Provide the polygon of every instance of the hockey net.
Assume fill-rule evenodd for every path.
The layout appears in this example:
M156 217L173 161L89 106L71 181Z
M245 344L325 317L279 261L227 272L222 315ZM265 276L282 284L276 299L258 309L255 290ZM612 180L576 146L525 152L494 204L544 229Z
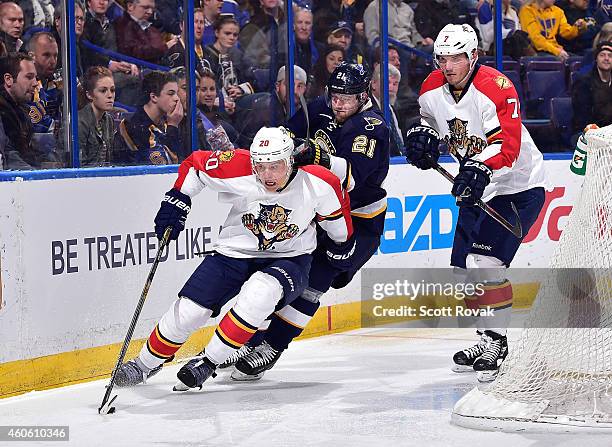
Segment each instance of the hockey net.
M543 281L518 342L511 345L509 355L501 367L497 379L485 390L474 389L460 399L453 409L452 419L455 424L477 429L511 431L537 431L612 430L612 274L612 130L612 126L587 131L587 166L583 185L552 258L551 267Z

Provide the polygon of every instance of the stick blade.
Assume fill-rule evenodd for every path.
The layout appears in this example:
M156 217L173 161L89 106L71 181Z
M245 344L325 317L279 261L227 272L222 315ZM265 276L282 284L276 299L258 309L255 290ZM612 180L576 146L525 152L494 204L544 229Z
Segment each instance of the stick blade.
M111 406L118 396L119 395L115 395L113 398L106 402L103 402L101 406L99 407L98 412L98 413L102 415L115 413L116 409L116 408Z

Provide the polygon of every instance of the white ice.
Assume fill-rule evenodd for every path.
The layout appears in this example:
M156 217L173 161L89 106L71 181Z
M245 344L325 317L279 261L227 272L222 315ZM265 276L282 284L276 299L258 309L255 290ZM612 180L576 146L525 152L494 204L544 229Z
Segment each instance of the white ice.
M130 389L117 389L116 413L102 416L97 413L108 379L0 400L0 425L70 425L70 442L38 443L34 445L113 446L286 446L332 445L337 446L464 446L475 447L572 446L581 445L595 447L612 445L611 436L576 434L511 434L475 431L451 425L450 412L455 402L476 384L474 373L457 374L450 371L452 353L474 342L473 331L454 329L363 329L355 331L295 342L261 381L253 383L234 383L225 373L206 383L201 391L178 393L171 391L179 365L168 366L146 384ZM11 442L6 445L25 445Z

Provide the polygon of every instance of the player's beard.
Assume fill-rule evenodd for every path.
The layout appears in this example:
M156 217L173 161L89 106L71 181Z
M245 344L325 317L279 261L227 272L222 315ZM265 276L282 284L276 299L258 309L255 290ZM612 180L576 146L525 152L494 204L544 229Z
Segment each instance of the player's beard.
M357 113L359 107L358 106L351 109L333 109L334 115L335 118L338 123L343 123L347 120L352 116Z

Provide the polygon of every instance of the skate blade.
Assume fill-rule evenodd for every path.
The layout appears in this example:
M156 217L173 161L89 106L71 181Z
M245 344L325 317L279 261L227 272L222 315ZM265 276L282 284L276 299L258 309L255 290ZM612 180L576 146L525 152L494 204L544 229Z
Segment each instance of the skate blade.
M481 383L488 383L493 382L496 378L498 374L498 370L494 370L490 371L478 371L477 374L477 380Z
M253 375L247 375L236 369L232 372L232 373L230 377L233 381L244 382L250 382L260 380L263 376L265 372L265 371L261 373Z
M176 392L183 392L191 390L201 390L203 386L192 388L190 388L180 381L179 381L174 385L172 390Z
M473 368L473 366L463 365L459 365L455 364L451 369L453 372L458 373L464 373L475 372Z

